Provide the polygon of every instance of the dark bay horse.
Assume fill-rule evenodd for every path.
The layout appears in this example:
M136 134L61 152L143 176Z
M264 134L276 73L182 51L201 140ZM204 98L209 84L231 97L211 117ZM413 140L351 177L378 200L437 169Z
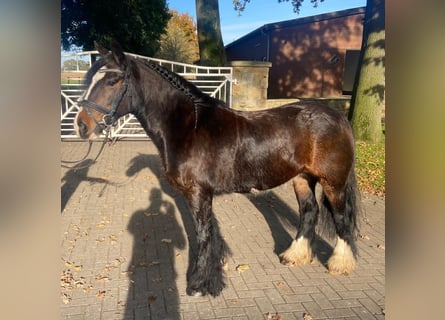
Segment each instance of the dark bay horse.
M299 102L268 110L251 112L242 112L229 109L224 103L205 94L181 77L156 64L125 55L119 44L112 42L110 51L96 44L101 57L90 69L86 76L86 91L77 103L82 107L75 120L79 136L85 139L94 139L106 126L110 126L121 116L130 113L137 118L157 148L169 182L186 197L194 220L197 242L197 257L190 261L187 282L187 294L196 296L209 294L217 297L225 286L222 265L228 251L218 229L212 213L212 200L215 195L230 192L245 193L253 189L264 190L278 186L292 179L299 207L300 221L297 234L287 250L280 255L282 264L299 265L311 262L316 223L326 222L337 239L333 253L326 264L331 273L349 274L354 268L357 254L355 243L357 231L357 192L354 165L355 154L353 134L346 118L336 111L317 103ZM323 190L321 198L318 202L315 195L316 183L320 184Z

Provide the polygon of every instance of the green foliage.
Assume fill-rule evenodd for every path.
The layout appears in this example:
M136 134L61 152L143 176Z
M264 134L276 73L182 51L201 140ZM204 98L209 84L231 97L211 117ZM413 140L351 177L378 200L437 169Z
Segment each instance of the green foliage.
M248 2L249 4L251 0L233 0L234 9L240 13L244 10L247 4ZM299 14L302 3L303 5L304 0L291 0L292 5L295 13ZM310 0L314 7L317 7L319 2L323 2L325 0ZM289 0L278 0L279 3L284 2L289 2Z
M385 195L385 142L377 143L370 143L362 141L356 141L356 172L358 181L359 189L376 195L383 196Z
M172 9L171 13L172 17L169 21L166 29L166 33L161 36L160 45L160 49L157 55L159 58L186 63L195 63L199 58L199 53L197 37L197 27L190 15L186 13L180 14L176 11Z
M75 71L80 70L85 71L89 69L90 65L86 61L73 59L69 59L64 61L62 67L62 71Z
M163 32L170 17L167 5L165 0L123 0L119 1L101 0L62 0L61 5L61 32L62 46L64 50L69 50L72 45L83 47L84 50L94 50L94 41L107 45L111 39L117 40L126 51L146 55L152 55L158 50L160 37Z

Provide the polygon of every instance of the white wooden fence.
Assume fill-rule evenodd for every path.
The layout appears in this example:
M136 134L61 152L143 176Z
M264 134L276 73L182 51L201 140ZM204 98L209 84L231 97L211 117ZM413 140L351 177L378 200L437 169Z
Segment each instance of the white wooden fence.
M94 58L98 55L98 51L90 51L67 55L62 55L62 66L61 70L65 75L62 80L61 87L61 139L77 138L74 128L74 120L79 108L77 104L77 99L82 95L83 91L82 86L83 76L94 62ZM207 67L181 63L137 55L128 53L128 55L158 63L172 71L177 73L196 85L200 90L216 98L226 102L230 108L232 100L232 67ZM146 135L136 118L132 115L127 115L120 118L116 126L111 130L111 138L134 137L146 137ZM68 67L67 59L71 62Z

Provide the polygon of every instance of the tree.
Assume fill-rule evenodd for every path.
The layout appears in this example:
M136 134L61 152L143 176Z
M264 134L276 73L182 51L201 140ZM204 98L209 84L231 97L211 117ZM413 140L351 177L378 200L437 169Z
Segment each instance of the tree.
M226 61L225 50L222 38L220 23L218 0L196 0L196 11L198 32L198 36L200 60L200 65L215 66L223 66Z
M367 4L365 13L363 37L361 53L358 70L356 76L349 115L356 139L377 143L384 139L381 120L382 112L385 106L385 0L367 0Z
M190 15L186 13L180 14L176 10L171 10L170 13L172 17L167 24L166 33L161 36L159 54L158 52L157 57L164 59L187 63L195 63L199 58L199 53L197 35L197 27Z
M62 67L62 71L72 71L83 70L85 71L89 69L90 65L86 61L73 59L69 59L64 61Z
M235 10L239 12L244 11L245 7L246 7L247 3L250 3L250 0L233 0L234 8ZM303 5L304 0L291 0L294 12L298 14L299 14L302 3ZM325 0L310 0L314 7L318 7L318 2L322 2ZM289 0L278 0L279 3L284 2L289 2Z
M159 40L161 35L164 31L170 16L168 12L168 8L165 0L123 0L119 1L101 0L62 0L61 5L61 32L62 46L64 50L69 50L72 45L83 47L84 50L94 50L94 41L101 43L109 43L111 39L115 39L128 51L135 53L146 55L153 55L159 49Z
M382 111L385 106L385 0L367 0L364 23L361 52L351 100L351 104L348 116L352 125L356 139L376 143L384 139L381 122ZM239 12L243 11L250 0L233 0L234 8ZM292 0L292 4L295 12L299 13L300 8L304 0ZM310 0L315 7L325 0ZM290 0L278 0L278 2L287 2Z

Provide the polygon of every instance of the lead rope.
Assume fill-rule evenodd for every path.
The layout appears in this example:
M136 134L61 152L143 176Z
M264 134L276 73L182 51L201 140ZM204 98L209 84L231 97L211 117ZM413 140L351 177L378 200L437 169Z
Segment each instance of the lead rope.
M102 144L98 153L92 162L86 165L82 166L78 166L76 165L70 166L62 164L61 166L64 168L71 169L83 169L92 166L96 161L99 157L103 150L106 143L109 142L109 146L115 143L117 139L111 139L109 138L111 130L111 126L107 126L105 130L106 130L105 136L103 140ZM89 147L86 155L80 160L75 161L63 160L60 162L65 163L69 163L78 164L85 160L86 158L89 154L91 150L92 146L92 142L90 139L89 143Z

